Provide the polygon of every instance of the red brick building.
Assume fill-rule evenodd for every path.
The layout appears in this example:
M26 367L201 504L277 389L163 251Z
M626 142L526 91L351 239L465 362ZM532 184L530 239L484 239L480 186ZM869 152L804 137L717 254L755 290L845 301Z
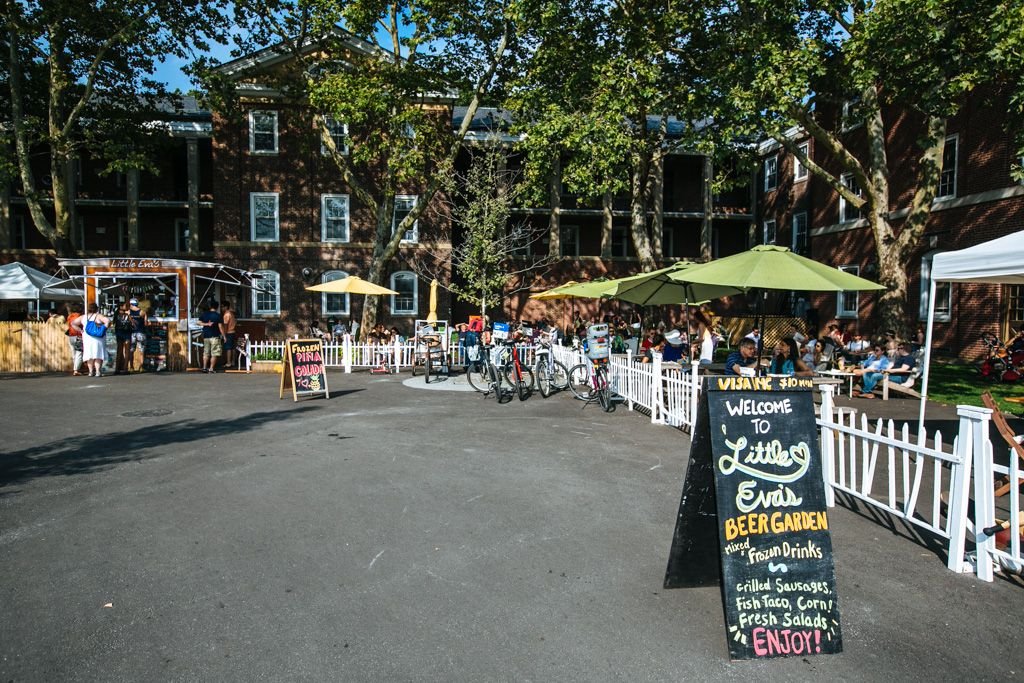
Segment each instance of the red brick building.
M1024 229L1024 186L1010 174L1019 161L999 107L979 97L971 100L958 115L948 120L941 179L921 243L906 268L910 280L907 317L911 330L926 321L929 261L936 252L959 249ZM866 220L821 178L809 172L774 140L761 144L762 170L759 179L759 241L785 245L814 259L874 279L878 274L873 238ZM952 353L972 357L979 353L978 336L987 330L1004 338L1024 323L1024 294L1018 286L940 285L936 303L935 345ZM916 143L923 132L923 122L916 116L889 108L882 113L889 125L886 138L891 190L890 218L897 227L905 216L914 190L913 183L919 150ZM821 325L836 319L850 329L873 335L878 331L874 315L874 294L810 294ZM840 112L835 112L833 129L858 157L867 146L864 127L842 128ZM804 131L792 130L791 139L806 147L809 158L830 172L838 173L839 165L822 152ZM792 298L780 298L775 305L785 310Z

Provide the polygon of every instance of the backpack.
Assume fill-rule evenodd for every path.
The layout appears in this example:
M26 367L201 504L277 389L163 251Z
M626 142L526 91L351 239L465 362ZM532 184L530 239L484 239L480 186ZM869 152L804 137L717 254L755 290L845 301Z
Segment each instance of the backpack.
M118 314L115 320L115 331L123 333L129 333L133 332L135 328L133 320L131 316Z

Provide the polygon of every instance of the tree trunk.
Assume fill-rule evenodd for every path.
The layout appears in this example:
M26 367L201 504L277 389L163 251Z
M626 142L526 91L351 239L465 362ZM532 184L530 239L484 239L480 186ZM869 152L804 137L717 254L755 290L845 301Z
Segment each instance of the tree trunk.
M656 264L647 227L645 193L648 168L648 159L644 153L636 153L633 160L631 191L631 236L642 271L649 272L655 269Z
M881 293L878 300L878 318L882 331L893 330L899 339L906 339L907 327L906 307L908 291L907 261L910 255L894 245L890 248L876 249L879 266L879 283L885 286L886 290ZM891 226L886 226L886 230L891 231Z

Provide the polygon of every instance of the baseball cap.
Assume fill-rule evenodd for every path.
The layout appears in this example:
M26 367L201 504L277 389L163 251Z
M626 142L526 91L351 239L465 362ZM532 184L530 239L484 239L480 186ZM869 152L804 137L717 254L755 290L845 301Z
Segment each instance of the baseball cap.
M130 305L137 305L138 303L138 299L133 297L129 300Z

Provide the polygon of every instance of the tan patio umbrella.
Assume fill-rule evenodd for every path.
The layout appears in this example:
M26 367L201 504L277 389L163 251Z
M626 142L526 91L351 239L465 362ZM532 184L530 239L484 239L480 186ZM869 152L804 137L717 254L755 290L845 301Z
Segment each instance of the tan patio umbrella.
M307 287L304 289L311 291L327 293L377 295L395 295L399 292L371 283L356 276L350 276L345 278L340 279Z
M429 311L426 320L430 323L437 323L437 293L439 284L436 278L432 280L430 287L429 300Z

